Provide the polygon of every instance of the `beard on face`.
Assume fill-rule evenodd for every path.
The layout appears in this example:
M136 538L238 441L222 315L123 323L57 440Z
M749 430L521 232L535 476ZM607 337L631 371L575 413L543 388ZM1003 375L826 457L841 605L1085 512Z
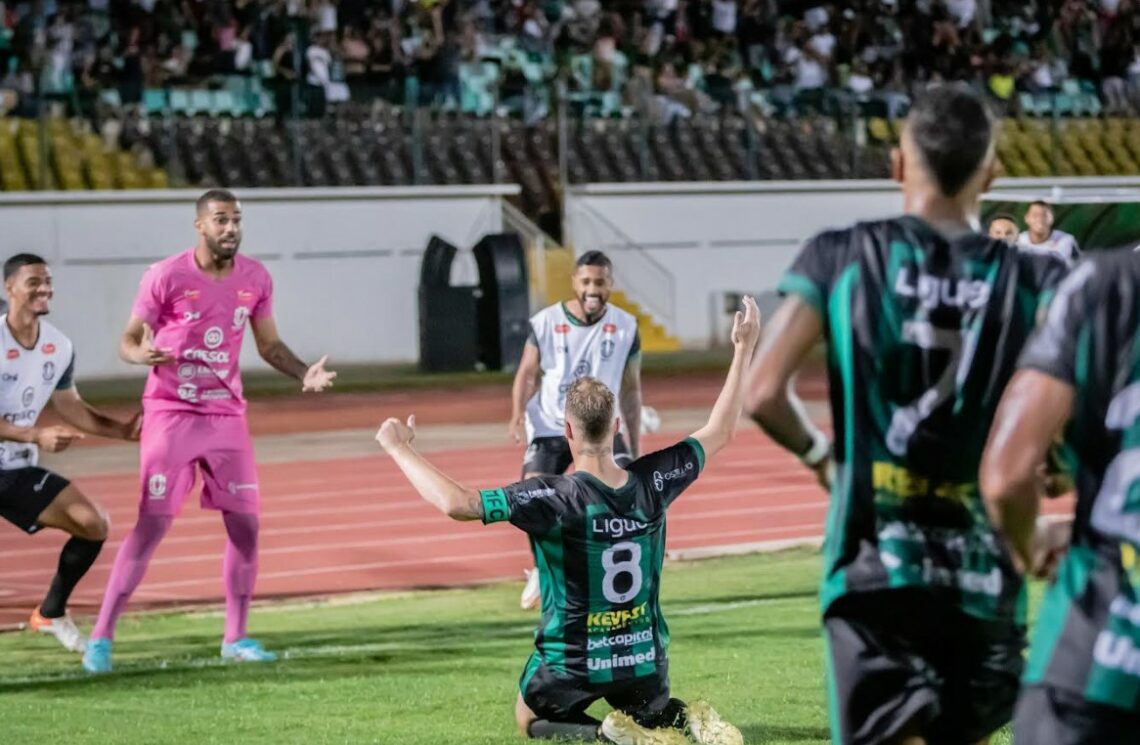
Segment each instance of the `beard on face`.
M223 246L221 239L216 239L208 237L206 239L207 246L214 257L219 260L226 261L233 259L237 252L240 246L240 239L235 239L233 247L231 248Z

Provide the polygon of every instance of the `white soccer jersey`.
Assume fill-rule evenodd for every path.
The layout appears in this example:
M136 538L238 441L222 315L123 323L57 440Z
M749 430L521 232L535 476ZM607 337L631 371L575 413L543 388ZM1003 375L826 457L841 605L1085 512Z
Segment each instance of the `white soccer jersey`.
M74 352L71 340L50 323L41 318L39 337L33 349L24 348L12 335L5 314L0 316L0 346L3 356L0 360L0 417L16 427L32 428L54 391L72 387ZM36 465L38 461L38 447L33 444L0 440L0 470L11 470Z
M543 375L538 389L526 406L526 424L528 440L532 441L537 437L564 436L564 410L566 394L573 382L580 377L591 376L600 380L613 392L620 411L619 395L623 373L630 355L641 351L636 317L609 303L601 319L587 326L567 311L562 303L549 306L531 317L530 342L538 347Z
M1046 241L1039 243L1033 243L1027 231L1020 233L1017 242L1017 246L1024 251L1036 253L1041 253L1060 256L1072 265L1079 259L1080 253L1079 248L1074 236L1059 230L1054 230Z

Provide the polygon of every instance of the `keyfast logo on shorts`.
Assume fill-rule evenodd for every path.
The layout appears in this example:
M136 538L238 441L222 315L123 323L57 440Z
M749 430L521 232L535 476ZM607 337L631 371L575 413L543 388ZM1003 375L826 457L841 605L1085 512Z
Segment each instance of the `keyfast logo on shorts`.
M147 483L148 495L150 499L157 500L165 499L167 487L167 480L164 474L159 473L150 476Z
M666 481L675 480L684 476L694 468L693 462L687 461L683 466L664 473L654 470L653 477L654 488L660 492L664 490Z

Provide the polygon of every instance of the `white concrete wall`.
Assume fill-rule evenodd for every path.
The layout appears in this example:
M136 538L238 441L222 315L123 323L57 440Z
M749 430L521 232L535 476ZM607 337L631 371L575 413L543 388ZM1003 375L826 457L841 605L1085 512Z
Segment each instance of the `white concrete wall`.
M707 346L724 324L720 301L725 292L771 292L805 240L821 230L846 226L856 221L894 216L903 210L898 185L890 181L770 182L623 184L596 184L571 188L566 195L567 241L578 252L597 248L614 256L618 279L639 303L670 308L660 313L668 330L690 347ZM1101 178L1097 179L1003 179L994 186L994 196L1010 199L1106 197L1138 193L1140 179Z
M491 187L241 190L245 233L241 251L264 261L274 278L276 318L283 337L303 359L328 353L335 362L406 362L418 359L417 289L421 255L432 233L466 250L483 235L502 229L500 197L517 192L516 186ZM57 289L51 320L72 337L78 350L78 372L83 378L141 374L117 359L117 342L143 272L151 262L194 245L194 203L200 192L167 191L0 195L0 229L4 257L25 250L43 255L52 265ZM249 368L264 367L248 339L242 362Z

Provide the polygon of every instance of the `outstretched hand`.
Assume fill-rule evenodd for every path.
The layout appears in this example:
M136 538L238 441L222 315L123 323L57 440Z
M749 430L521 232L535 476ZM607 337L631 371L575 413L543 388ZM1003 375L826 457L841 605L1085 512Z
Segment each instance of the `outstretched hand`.
M383 422L378 431L375 438L388 454L402 446L413 442L415 435L415 415L410 415L407 420L406 424L395 418L389 418Z
M327 354L307 369L303 380L303 392L320 392L327 388L332 387L333 381L337 376L337 372L325 370L325 365L328 359Z
M754 349L760 335L761 325L761 316L756 302L751 296L745 295L742 299L744 310L735 313L731 338L734 346L750 351Z

